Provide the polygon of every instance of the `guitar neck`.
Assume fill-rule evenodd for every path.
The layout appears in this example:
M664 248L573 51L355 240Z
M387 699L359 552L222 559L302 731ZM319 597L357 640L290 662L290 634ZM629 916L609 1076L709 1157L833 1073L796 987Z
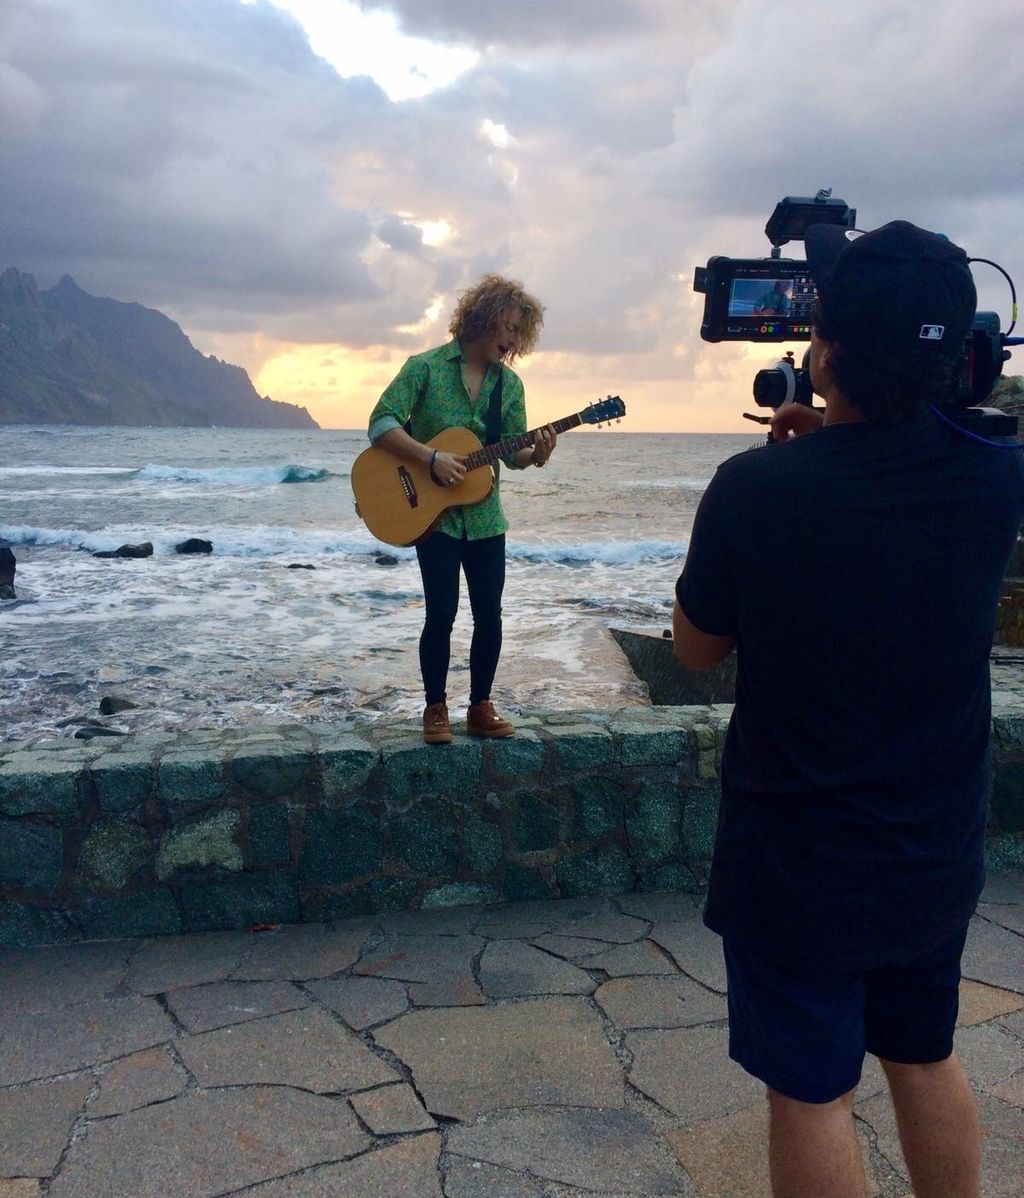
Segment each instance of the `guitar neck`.
M500 458L506 458L522 449L533 445L538 429L534 429L525 433L485 446L466 457L466 468L470 470L493 463ZM583 422L580 413L552 422L555 432L559 434L579 426Z

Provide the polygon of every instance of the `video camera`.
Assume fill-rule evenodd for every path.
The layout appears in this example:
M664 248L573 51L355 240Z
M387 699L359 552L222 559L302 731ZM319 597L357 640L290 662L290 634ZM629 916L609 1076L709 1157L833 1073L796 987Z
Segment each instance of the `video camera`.
M786 197L778 202L764 229L773 249L768 257L737 259L713 255L705 267L695 267L693 289L706 296L700 336L707 342L736 341L763 343L810 339L818 295L806 261L781 257L780 248L789 242L802 239L811 224L834 224L854 229L857 211L825 189L812 198ZM1024 341L1001 334L998 314L978 311L966 341L955 401L944 414L961 426L995 436L1017 436L1017 418L979 405L987 398L1010 355L1006 347ZM756 373L752 392L757 406L777 408L787 401L812 405L812 388L805 360L797 367L791 350L774 366ZM771 417L746 414L750 419L767 424Z

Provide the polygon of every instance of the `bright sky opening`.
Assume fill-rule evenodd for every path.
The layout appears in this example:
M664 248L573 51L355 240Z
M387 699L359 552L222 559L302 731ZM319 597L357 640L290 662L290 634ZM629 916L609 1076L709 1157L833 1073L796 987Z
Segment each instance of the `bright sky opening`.
M380 11L365 12L347 0L270 0L274 5L291 13L306 30L313 51L332 65L343 78L369 74L395 102L422 97L449 84L478 60L479 54L465 48L443 44L402 34L392 13Z

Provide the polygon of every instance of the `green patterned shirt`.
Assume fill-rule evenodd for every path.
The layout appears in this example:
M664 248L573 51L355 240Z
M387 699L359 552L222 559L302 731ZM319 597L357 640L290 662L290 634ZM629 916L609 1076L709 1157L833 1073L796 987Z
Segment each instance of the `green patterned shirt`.
M502 371L501 440L527 431L523 381L508 366L489 364L476 402L472 402L463 378L463 355L456 339L445 345L410 357L384 392L370 415L369 438L372 444L390 429L404 427L409 421L411 436L425 444L444 429L457 426L469 429L483 444L491 394ZM499 483L500 463L494 462L495 486L489 498L476 505L451 508L434 525L435 529L457 539L476 540L505 533L509 526L501 504Z

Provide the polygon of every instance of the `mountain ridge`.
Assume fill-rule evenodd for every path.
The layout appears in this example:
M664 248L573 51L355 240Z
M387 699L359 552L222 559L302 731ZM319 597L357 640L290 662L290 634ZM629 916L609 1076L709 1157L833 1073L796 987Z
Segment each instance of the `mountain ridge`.
M11 267L0 273L0 424L61 424L103 426L319 428L305 408L259 396L243 368L197 351L179 325L155 308L88 294L66 273L53 288L39 292L33 276Z

